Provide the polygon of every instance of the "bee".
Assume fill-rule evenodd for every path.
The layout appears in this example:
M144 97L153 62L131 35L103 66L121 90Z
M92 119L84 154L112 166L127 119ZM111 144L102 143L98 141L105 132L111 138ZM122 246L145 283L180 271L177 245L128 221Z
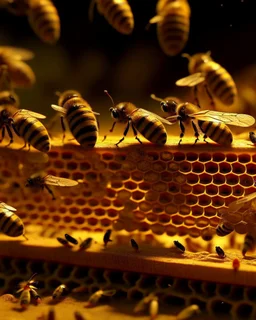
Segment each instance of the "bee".
M31 60L34 56L34 53L32 51L25 49L6 46L0 46L0 65L7 65L8 69L9 76L13 87L24 88L31 87L35 82L35 75L33 71L28 64L23 61Z
M232 264L234 271L238 271L238 270L240 267L240 263L239 259L235 258L232 262Z
M62 187L70 187L75 186L79 183L77 181L69 179L58 177L51 175L47 175L43 177L37 174L36 174L31 177L27 179L27 184L26 182L25 186L28 187L35 189L39 189L43 190L44 188L51 194L52 198L52 200L56 200L53 191L47 186L50 185Z
M95 115L100 115L94 112L90 106L87 101L82 98L81 94L73 90L69 90L59 94L58 105L52 105L51 107L62 114L61 118L61 124L63 131L63 143L65 138L65 131L64 116L68 124L70 131L81 146L86 147L94 147L98 137L98 124Z
M221 222L216 228L216 234L219 236L225 236L229 234L234 231L234 226L231 224L227 222Z
M256 134L253 132L249 132L249 137L250 141L254 144L256 144Z
M225 253L221 247L220 246L216 246L215 248L216 252L217 253L219 257L224 258L225 258Z
M56 238L59 243L66 247L72 248L71 247L71 246L67 240L63 238L59 237Z
M68 289L66 285L64 284L62 284L58 286L54 291L52 295L52 299L58 299L62 298L68 294Z
M26 240L28 240L25 235L25 230L24 225L22 221L17 215L16 213L13 213L17 210L3 202L0 202L0 231L8 236L13 237L18 237L22 235Z
M190 24L190 18L191 12L189 4L187 0L158 0L157 5L157 15L151 19L149 23L152 24L157 23L157 31L158 39L160 46L165 54L170 56L174 56L178 54L182 51L186 44L189 36Z
M185 248L179 241L175 240L174 243L175 247L178 248L183 254L185 252Z
M96 305L101 297L104 295L105 296L111 297L111 296L115 295L116 291L117 290L113 289L111 290L99 290L92 294L87 302L87 307L92 307Z
M188 59L189 63L188 67L190 75L175 82L177 86L183 86L194 87L194 95L196 103L199 107L199 101L197 95L197 85L202 84L205 88L206 92L210 99L212 107L214 104L214 97L221 101L225 106L233 105L237 96L237 90L236 85L231 75L219 64L213 61L211 57L211 52L209 51L205 53L199 53L191 56L188 54L182 54L182 56Z
M149 308L150 319L153 320L157 317L158 313L159 306L158 299L159 298L155 297L151 300Z
M112 230L109 229L109 231L108 229L104 235L103 240L105 248L106 247L109 241L110 243L112 240L110 238Z
M256 241L255 236L251 233L247 233L245 237L243 246L242 251L243 256L245 256L248 250L253 251L255 247L256 243Z
M134 27L134 19L132 11L130 6L127 0L91 0L91 4L89 10L89 20L92 21L93 19L93 13L95 3L98 10L101 15L103 15L108 22L114 29L122 34L127 35L132 34Z
M93 239L93 238L90 237L86 239L81 242L79 248L80 246L80 250L85 250L91 247Z
M129 240L131 241L131 245L134 249L135 251L139 251L139 247L137 243L134 239Z
M21 294L20 299L20 305L22 309L26 309L30 303L31 299L30 289L28 288L29 289L24 289Z
M29 7L27 13L29 23L31 27L35 33L40 39L46 43L51 44L55 44L59 40L60 36L60 20L57 9L54 5L51 0L31 0L29 3Z
M37 305L41 303L41 298L40 296L35 289L31 288L30 287L30 292L31 296L35 301L35 302Z
M1 143L5 136L5 128L7 132L10 139L8 146L13 143L13 135L11 129L12 128L16 134L24 139L25 143L23 147L24 149L28 143L30 150L30 144L39 151L47 153L50 149L50 139L47 131L44 125L37 119L43 119L46 117L38 113L23 109L18 110L12 115L7 109L3 109L0 113L0 130L2 130L2 138L0 141Z
M254 124L255 120L252 116L246 114L228 113L209 110L201 110L195 105L191 103L187 102L178 104L175 100L165 101L162 100L160 104L164 113L172 114L165 119L170 121L172 124L178 121L181 129L179 145L181 143L182 139L185 134L185 125L191 124L196 138L195 143L199 140L199 128L204 134L203 138L206 143L207 137L219 144L228 146L232 144L233 138L232 133L227 124L235 126L248 127ZM162 99L156 98L154 94L150 97L158 101Z
M182 310L176 317L176 320L187 320L191 318L195 315L200 314L200 310L198 306L199 305L192 304L194 305L191 305Z
M78 243L77 239L76 239L68 234L65 234L65 237L67 241L75 245L79 244Z
M109 132L113 132L116 122L127 124L123 134L123 138L119 140L116 144L117 147L125 138L128 132L131 125L136 141L137 140L142 144L140 140L137 136L137 130L149 141L161 145L165 145L167 138L167 134L163 123L170 125L168 121L162 118L155 114L143 109L137 107L133 104L129 102L121 102L115 106L114 102L112 98L105 89L104 92L108 95L112 102L113 106L109 109L111 113L112 118L115 120ZM103 142L106 138L106 135L103 140Z
M20 285L19 283L20 288L17 292L17 293L22 292L20 296L20 304L22 308L22 309L26 309L30 303L31 299L31 290L35 290L37 289L33 284L35 283L34 278L37 274L36 273L32 275L28 281L21 282Z
M139 313L145 310L147 304L149 304L152 300L157 299L157 298L154 293L150 293L149 295L145 297L137 303L134 309L133 310L134 313Z
M75 311L74 314L75 320L85 320L84 316L78 311Z

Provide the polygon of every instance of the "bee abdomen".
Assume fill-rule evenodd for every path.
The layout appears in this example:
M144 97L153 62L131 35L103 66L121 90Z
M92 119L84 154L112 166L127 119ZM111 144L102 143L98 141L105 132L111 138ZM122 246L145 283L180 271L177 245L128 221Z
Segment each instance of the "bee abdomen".
M24 226L22 220L15 214L9 215L7 216L4 212L0 212L0 231L7 235L11 237L17 237L23 234L24 234Z
M213 95L215 95L220 101L226 105L232 105L234 102L237 95L237 89L234 81L230 74L222 67L218 65L218 64L214 62L210 62L207 68L206 69L206 82L209 88ZM218 66L220 67L216 67L216 65Z
M217 226L216 230L216 234L219 236L225 236L229 234L234 231L234 229L233 225L230 224L226 222L224 223L222 223Z
M128 35L132 33L134 26L134 19L132 11L130 6L127 0L98 0L98 9L100 13L104 15L105 18L111 26L119 32Z
M53 4L50 0L40 0L36 1L32 1L30 8L28 12L28 16L29 22L32 28L39 38L45 42L52 44L59 40L60 34L60 21L57 10Z
M93 147L96 143L98 135L98 129L97 122L95 116L91 110L85 107L77 106L73 106L68 109L66 116L70 129L70 130L75 138L79 143L81 145L85 147Z
M174 2L173 4L169 4L168 8L164 7L162 12L158 13L163 16L163 20L158 23L157 27L158 33L158 37L160 45L165 54L172 56L177 55L185 46L188 39L189 34L190 22L190 8L186 2L177 3L179 2ZM165 10L169 10L166 14Z
M203 121L199 120L198 124L201 130L212 140L219 144L228 146L232 144L233 138L232 132L231 131L228 126L227 127L224 123L220 122Z
M135 126L138 131L149 141L153 143L157 143L158 144L163 145L166 143L167 137L166 131L163 125L160 121L152 120L151 121L150 117L147 117L141 116L138 121L134 121Z
M29 117L27 118L23 118L21 117L16 120L15 121L15 127L20 136L24 138L24 140L30 144L36 149L42 152L48 152L50 149L50 141L48 133L46 129L40 121L34 118Z

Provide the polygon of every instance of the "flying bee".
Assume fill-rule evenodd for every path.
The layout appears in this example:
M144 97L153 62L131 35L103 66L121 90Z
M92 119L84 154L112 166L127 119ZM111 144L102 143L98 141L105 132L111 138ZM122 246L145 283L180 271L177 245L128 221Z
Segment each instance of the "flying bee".
M114 295L115 295L116 291L117 290L114 289L110 290L99 290L94 293L90 296L86 306L89 307L93 307L97 304L99 300L102 296L106 296L110 297Z
M142 143L137 136L137 131L141 133L148 141L161 145L165 145L167 138L167 134L163 123L170 125L168 121L155 114L143 109L137 107L133 104L129 102L121 102L115 106L114 102L112 98L106 90L104 92L108 95L112 102L113 106L109 109L111 113L112 118L115 120L109 132L113 132L116 122L127 124L123 134L123 138L119 140L116 144L117 147L125 138L128 132L131 125L136 141L137 140ZM103 140L103 142L106 138L106 135Z
M188 102L178 104L176 101L172 100L168 101L164 101L159 98L155 97L155 95L150 95L154 100L161 101L160 106L161 104L162 111L172 115L165 118L172 124L178 121L181 129L179 145L181 143L182 139L185 134L185 126L191 124L195 134L196 139L195 144L199 139L199 132L198 127L204 134L203 138L205 142L207 137L219 144L228 146L232 144L233 138L232 133L227 124L235 126L245 127L249 127L255 123L255 119L251 116L246 114L228 113L209 110L201 110L195 105Z
M216 228L216 234L219 236L225 236L229 234L234 231L234 226L232 224L225 222L221 222Z
M195 54L191 56L188 54L183 54L182 56L188 59L189 63L188 67L190 75L175 82L177 86L183 86L194 87L194 95L196 103L199 107L199 101L197 95L197 85L202 84L205 88L206 92L210 98L212 106L214 106L214 97L218 99L226 106L233 105L237 96L237 90L236 85L231 75L219 64L213 61L211 57L211 52L209 51L206 53L201 53Z
M250 141L254 144L256 144L256 134L253 132L249 132L249 137Z
M35 83L35 75L33 71L28 64L23 61L31 60L34 56L34 53L32 51L25 49L6 46L0 46L0 65L6 65L8 68L9 76L13 87L25 88L30 87Z
M37 174L36 174L31 177L27 179L27 182L25 186L28 187L35 189L39 189L43 190L44 188L51 194L52 198L52 200L56 200L53 191L47 186L50 185L62 187L70 187L75 186L79 183L77 181L69 179L58 177L51 175L47 175L43 177Z
M189 4L187 0L158 0L157 5L157 15L151 19L149 23L152 24L157 23L157 31L158 39L160 46L165 54L170 56L174 56L178 54L182 51L186 44L189 36L190 22L190 16L191 12Z
M37 119L43 119L46 117L38 113L23 109L18 110L12 115L7 109L3 109L0 113L0 130L2 130L2 137L0 141L1 143L5 136L5 128L7 132L10 139L8 146L13 142L13 134L11 128L13 129L16 134L24 139L25 143L24 148L26 147L26 144L31 145L36 149L42 152L47 153L50 149L50 140L49 135L46 129L42 123Z
M255 247L256 243L256 241L255 236L251 233L247 233L245 237L243 246L242 251L243 256L245 256L248 250L253 251Z
M62 284L58 286L54 291L52 295L52 299L58 299L62 298L67 295L69 290L68 289L66 285L64 284Z
M26 240L25 231L24 225L22 221L17 215L16 213L13 213L17 210L3 202L0 202L0 232L1 232L7 235L7 236L14 237L24 236Z
M192 304L194 305L191 305L182 310L176 317L176 320L187 320L191 318L195 315L200 314L200 310L198 305Z
M61 118L61 124L63 131L63 143L65 138L65 129L64 118L65 118L69 126L70 131L81 146L86 147L94 147L98 137L98 124L95 115L100 115L94 112L88 102L82 98L81 94L76 91L72 90L68 90L59 94L58 105L50 105L54 110L59 112L62 114Z
M130 6L127 0L111 0L107 1L103 0L91 0L89 11L89 20L92 21L93 17L94 5L96 4L99 13L104 16L108 23L117 31L123 34L128 35L132 33L134 28L134 19L132 11Z

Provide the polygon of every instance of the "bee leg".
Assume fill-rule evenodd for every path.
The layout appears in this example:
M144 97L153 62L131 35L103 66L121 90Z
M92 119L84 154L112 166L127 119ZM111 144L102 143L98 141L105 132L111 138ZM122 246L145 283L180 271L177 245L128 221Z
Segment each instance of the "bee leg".
M109 132L113 132L114 128L116 124L116 122L114 122L110 130L109 131ZM107 137L107 135L105 135L102 141L103 142Z
M6 126L7 132L10 139L9 143L6 145L9 146L13 143L13 135L10 128L8 127L10 126Z
M185 133L185 127L180 119L179 123L181 131L180 136L180 140L178 144L179 145L180 145L183 137Z
M137 137L137 131L134 126L132 122L131 121L133 132L136 140L137 139L138 140L140 144L142 144L141 140Z
M196 140L195 140L194 144L197 144L195 143L199 140L198 136L199 138L199 133L197 128L194 122L192 120L192 126L195 133Z
M65 132L66 130L64 121L64 117L62 115L60 118L61 122L61 126L63 131L63 134L62 141L64 145L65 136Z
M209 142L205 140L209 137L205 134L204 133L203 140L204 138L204 142L209 143Z
M5 127L3 127L2 130L2 136L0 140L0 144L2 142L5 136Z
M119 144L123 141L127 134L129 130L130 124L130 120L129 120L127 125L124 131L123 135L125 135L117 142L119 143L116 143L117 148Z
M45 187L50 194L51 194L52 198L52 200L56 200L56 199L52 190L46 185L45 186Z
M198 88L196 85L193 90L194 99L194 103L200 108L201 108L198 97Z
M215 104L212 96L208 88L207 84L204 84L204 87L208 96L210 100L211 107L213 107L214 109L215 105Z

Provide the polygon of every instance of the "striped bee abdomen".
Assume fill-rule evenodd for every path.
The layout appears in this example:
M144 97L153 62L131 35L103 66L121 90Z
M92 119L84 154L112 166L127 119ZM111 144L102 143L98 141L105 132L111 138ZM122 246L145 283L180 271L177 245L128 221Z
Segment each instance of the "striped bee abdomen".
M217 97L220 101L226 105L232 105L234 102L237 95L237 89L234 81L230 74L222 67L218 64L212 61L206 64L204 69L206 77L206 82L209 89L212 94Z
M60 19L57 10L51 0L31 0L28 12L28 16L29 22L32 28L39 38L46 43L53 44L57 42L60 36Z
M166 143L167 139L167 134L164 126L161 121L151 115L143 115L143 113L136 115L136 113L135 113L132 118L133 123L135 128L150 142L158 144L163 145Z
M132 33L134 26L134 19L132 11L130 6L127 0L97 0L97 3L98 11L103 15L110 25L120 33L128 35Z
M11 213L1 212L1 209L0 211L0 232L2 232L7 235L11 237L16 237L20 236L24 234L24 226L22 221L15 213Z
M234 229L233 225L230 224L226 222L222 222L224 223L220 223L217 227L216 230L216 234L219 236L225 236L229 234L234 231Z
M18 133L22 138L36 149L42 152L46 152L47 153L50 149L50 141L48 133L46 129L42 123L37 119L32 117L26 117L18 116L14 118L14 124L15 128Z
M186 1L176 1L165 4L165 5L158 14L164 19L157 24L157 30L159 43L164 53L170 56L174 56L181 52L185 46L187 42L189 34L190 24L190 7Z
M90 107L89 108L81 98L81 105L75 105L67 107L66 119L69 125L70 130L75 138L81 146L88 147L94 147L96 143L98 135L98 127L96 118ZM69 105L71 101L68 101Z
M203 133L204 133L212 140L219 144L228 146L231 145L233 140L233 136L231 131L228 126L221 122L204 121L198 120L198 124Z

